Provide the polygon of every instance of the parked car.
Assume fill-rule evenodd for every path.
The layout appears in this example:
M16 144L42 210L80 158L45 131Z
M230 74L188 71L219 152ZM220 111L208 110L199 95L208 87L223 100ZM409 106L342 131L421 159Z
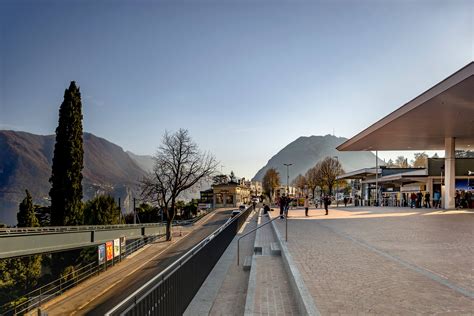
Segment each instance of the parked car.
M239 208L240 211L246 210L244 209L246 208L245 205L240 205Z

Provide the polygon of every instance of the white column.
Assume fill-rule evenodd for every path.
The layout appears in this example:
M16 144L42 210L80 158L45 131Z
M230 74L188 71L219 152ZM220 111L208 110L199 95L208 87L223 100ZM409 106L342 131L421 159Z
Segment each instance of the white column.
M455 209L455 138L445 138L445 182L444 205L445 209Z
M426 186L426 191L430 193L431 199L433 195L433 179L432 177L428 177L427 179Z

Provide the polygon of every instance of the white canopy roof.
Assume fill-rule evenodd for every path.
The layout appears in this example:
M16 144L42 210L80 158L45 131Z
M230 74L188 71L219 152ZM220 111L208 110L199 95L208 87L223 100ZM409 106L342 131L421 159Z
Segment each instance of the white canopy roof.
M445 137L456 137L456 149L474 149L474 62L471 63L390 114L337 147L341 151L405 150L441 150L445 148Z

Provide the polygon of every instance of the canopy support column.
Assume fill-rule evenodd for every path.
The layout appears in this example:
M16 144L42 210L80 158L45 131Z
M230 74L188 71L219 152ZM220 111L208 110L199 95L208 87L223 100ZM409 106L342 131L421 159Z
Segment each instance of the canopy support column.
M451 137L447 137L445 140L445 183L444 206L445 209L455 209L455 138Z

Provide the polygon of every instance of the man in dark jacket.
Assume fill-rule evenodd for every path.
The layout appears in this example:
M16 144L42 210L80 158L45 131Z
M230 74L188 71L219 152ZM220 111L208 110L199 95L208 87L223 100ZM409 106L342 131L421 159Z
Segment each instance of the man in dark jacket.
M286 208L286 199L287 201L285 194L283 193L279 200L280 212L280 218L283 219L284 217L283 215Z
M327 195L326 195L323 200L324 206L326 212L325 215L328 215L328 207L331 203L330 197Z

